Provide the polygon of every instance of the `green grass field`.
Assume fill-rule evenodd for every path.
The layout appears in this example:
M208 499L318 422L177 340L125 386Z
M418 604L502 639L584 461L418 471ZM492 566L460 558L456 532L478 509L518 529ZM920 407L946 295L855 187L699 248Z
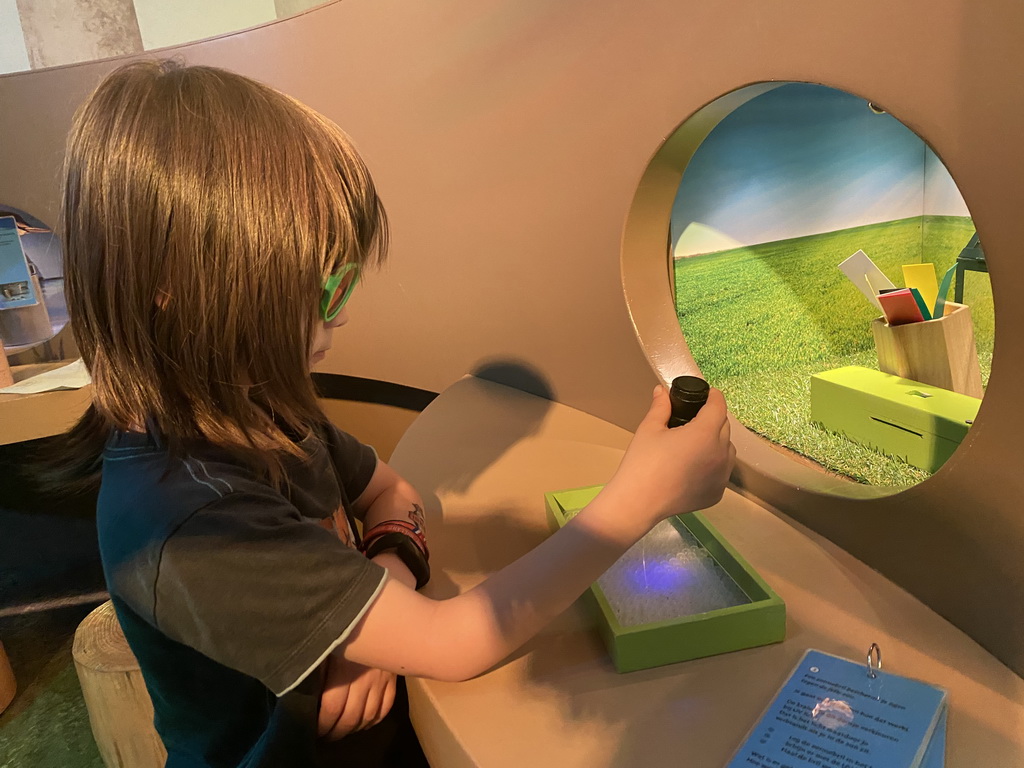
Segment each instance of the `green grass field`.
M725 393L734 414L748 427L773 442L814 460L825 468L864 483L876 485L909 485L928 477L928 473L855 444L810 424L810 375L849 364L878 368L870 323L879 313L838 270L838 264L857 250L863 250L897 286L903 285L901 264L934 262L940 279L975 231L970 218L929 216L906 219L680 259L675 262L675 297L680 325L695 358L706 378ZM986 274L966 273L964 301L971 307L984 384L988 382L994 334L994 318L990 285Z

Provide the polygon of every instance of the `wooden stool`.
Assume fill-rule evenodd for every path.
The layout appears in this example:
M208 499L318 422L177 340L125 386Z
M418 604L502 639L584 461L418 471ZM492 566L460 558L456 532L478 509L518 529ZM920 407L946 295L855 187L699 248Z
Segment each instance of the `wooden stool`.
M0 643L0 713L2 713L12 701L16 692L16 681L9 660L2 643Z
M90 725L102 759L107 768L163 768L167 754L153 724L154 711L137 661L127 643L111 602L107 601L91 612L80 624L75 634L72 653L89 715Z

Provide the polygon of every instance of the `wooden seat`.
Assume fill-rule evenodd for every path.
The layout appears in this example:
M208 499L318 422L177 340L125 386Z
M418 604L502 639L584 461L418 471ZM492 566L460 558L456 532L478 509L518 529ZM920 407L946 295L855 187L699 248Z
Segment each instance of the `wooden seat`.
M137 661L127 643L111 602L107 601L88 614L76 630L72 652L89 716L91 728L106 768L163 768L167 754L153 724L153 707Z

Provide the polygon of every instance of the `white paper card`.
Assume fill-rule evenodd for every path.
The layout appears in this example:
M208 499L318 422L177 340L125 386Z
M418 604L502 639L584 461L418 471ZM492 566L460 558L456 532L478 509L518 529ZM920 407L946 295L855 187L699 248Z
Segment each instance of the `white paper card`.
M839 264L839 268L846 276L865 296L881 312L882 308L876 296L876 291L896 287L862 250L858 251Z
M10 386L0 389L1 394L31 394L48 391L67 389L78 389L87 385L92 381L82 359L78 359L68 365L36 375Z

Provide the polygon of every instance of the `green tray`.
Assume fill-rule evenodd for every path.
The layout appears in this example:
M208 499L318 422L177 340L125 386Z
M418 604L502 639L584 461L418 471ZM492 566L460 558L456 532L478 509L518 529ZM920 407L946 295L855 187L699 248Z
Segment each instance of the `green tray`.
M696 512L671 518L671 523L690 532L750 599L750 603L657 622L630 626L621 625L598 582L592 585L589 594L599 614L598 627L618 672L629 672L782 641L785 636L785 603L707 520L702 514ZM561 527L600 492L602 485L547 493L545 497L549 522L554 530Z

